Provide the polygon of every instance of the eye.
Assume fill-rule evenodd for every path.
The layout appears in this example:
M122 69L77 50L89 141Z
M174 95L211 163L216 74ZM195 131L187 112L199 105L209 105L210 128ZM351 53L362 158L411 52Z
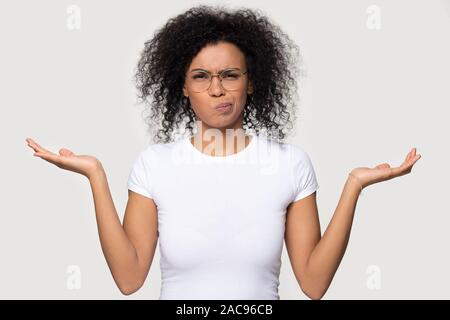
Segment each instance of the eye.
M234 71L226 71L228 72L224 72L222 75L223 78L234 79L238 78L239 77L239 73L238 73Z
M208 77L205 73L201 72L202 73L197 73L192 76L194 80L195 79L207 79Z

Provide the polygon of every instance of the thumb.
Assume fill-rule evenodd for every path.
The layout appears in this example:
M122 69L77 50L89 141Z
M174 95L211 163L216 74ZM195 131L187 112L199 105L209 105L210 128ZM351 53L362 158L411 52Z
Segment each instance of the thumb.
M376 168L381 169L390 168L390 165L387 163L383 163L378 165L377 164Z
M64 148L61 148L59 151L60 155L65 156L73 156L74 154L73 152L68 149Z

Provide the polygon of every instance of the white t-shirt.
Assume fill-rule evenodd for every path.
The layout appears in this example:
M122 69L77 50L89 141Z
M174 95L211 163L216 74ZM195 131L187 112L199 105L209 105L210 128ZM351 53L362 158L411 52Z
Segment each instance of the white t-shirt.
M160 299L279 299L278 288L285 228L286 207L292 202L299 200L315 192L319 187L313 166L307 153L300 147L287 143L280 143L261 135L254 135L247 147L237 153L226 156L212 156L201 152L192 145L188 136L169 143L155 143L149 146L138 155L129 175L128 189L152 199L157 206L161 277Z

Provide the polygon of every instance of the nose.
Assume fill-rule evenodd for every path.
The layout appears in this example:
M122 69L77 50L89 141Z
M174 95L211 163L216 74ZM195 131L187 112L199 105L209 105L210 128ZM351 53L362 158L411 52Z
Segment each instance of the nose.
M224 89L223 88L219 77L213 76L211 80L210 86L208 92L212 95L219 95L223 94Z

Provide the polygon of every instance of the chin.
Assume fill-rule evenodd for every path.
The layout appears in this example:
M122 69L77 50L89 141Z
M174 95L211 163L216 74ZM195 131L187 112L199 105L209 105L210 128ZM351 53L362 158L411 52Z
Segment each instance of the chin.
M211 128L223 129L231 127L233 123L232 121L214 121L207 125Z

